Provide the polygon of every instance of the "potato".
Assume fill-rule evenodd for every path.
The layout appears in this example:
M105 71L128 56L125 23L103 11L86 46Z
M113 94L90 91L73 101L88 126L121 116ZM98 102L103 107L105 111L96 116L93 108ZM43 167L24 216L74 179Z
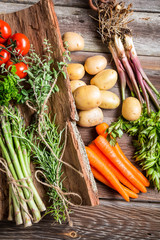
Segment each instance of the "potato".
M136 120L140 117L141 113L142 110L141 105L138 99L133 97L129 97L127 98L123 101L122 108L122 116L127 120L132 121Z
M70 63L72 64L68 64L67 69L67 70L70 80L78 80L82 79L85 73L84 66L82 64L76 63Z
M95 76L91 79L90 84L93 85L97 86L100 90L108 90L112 88L114 86L117 81L118 76L116 71L112 69L105 69L100 72Z
M79 111L79 118L78 125L84 127L92 127L97 125L103 122L103 113L101 109L97 107L87 111Z
M82 36L77 33L73 32L66 32L63 36L63 41L68 43L68 50L71 51L76 51L83 50L84 48L84 40Z
M105 57L100 55L95 55L97 56L90 57L86 59L84 67L85 67L86 72L90 74L90 75L94 75L106 68L107 64L107 61Z
M98 107L101 103L101 94L99 89L95 86L89 85L85 85L87 86L82 86L76 89L73 94L75 100L76 106L79 110L90 110L90 109Z
M106 91L102 90L100 91L101 93L102 102L101 105L98 107L105 109L114 109L118 107L120 103L120 99L119 98L116 94L110 91Z
M71 89L72 93L78 88L87 84L83 81L79 80L73 80L69 83L71 84Z

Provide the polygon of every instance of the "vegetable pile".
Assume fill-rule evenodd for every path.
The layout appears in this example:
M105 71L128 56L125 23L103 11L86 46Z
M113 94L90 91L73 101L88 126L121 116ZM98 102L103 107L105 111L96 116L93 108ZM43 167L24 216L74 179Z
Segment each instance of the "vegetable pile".
M68 74L71 81L71 88L77 109L78 109L79 118L78 125L82 127L91 127L95 126L103 121L103 111L100 109L114 109L118 107L120 103L119 97L114 93L108 90L112 88L116 84L118 76L116 71L112 69L105 69L107 65L107 60L104 56L96 55L97 56L88 57L85 61L84 65L77 63L70 63L67 68ZM84 41L82 37L78 34L73 32L66 32L63 37L64 41L67 41L68 49L71 51L75 51L82 50L84 46ZM83 80L86 71L91 76L90 85L86 85L86 84Z
M117 142L114 147L110 145L106 138L108 134L106 132L109 126L105 123L96 126L96 130L99 135L86 149L87 154L90 162L92 172L96 179L119 192L126 201L129 201L129 197L134 198L138 197L137 193L140 191L144 193L148 191L145 188L149 186L149 182L143 175L126 157Z
M58 127L55 123L55 118L51 121L48 114L48 108L47 104L50 96L59 90L56 84L58 78L60 74L66 75L63 69L66 64L65 62L57 63L52 59L53 51L51 44L46 40L44 40L44 50L46 54L41 58L30 45L29 39L24 34L20 33L12 34L10 26L5 22L0 19L0 40L4 45L0 44L0 70L1 74L0 87L0 104L1 108L0 121L0 145L3 158L0 159L1 166L0 170L6 173L9 185L9 211L8 220L15 220L17 224L24 224L25 227L30 226L35 222L38 222L42 217L41 212L50 213L59 224L67 218L69 219L67 193L64 193L62 172L61 168L63 163L62 158L65 145L62 140L62 135L65 131L59 131ZM30 159L32 159L39 169L35 174L36 179L43 184L49 187L48 192L50 206L47 211L45 206L40 197L33 183L30 166ZM22 102L34 113L29 126L26 126L23 116L18 108ZM64 53L64 59L68 56ZM53 62L56 66L56 70L53 66ZM26 54L29 52L28 57Z
M129 18L132 12L131 8L131 4L126 7L124 2L117 2L116 0L104 1L99 0L94 7L91 0L89 0L91 7L98 12L99 31L102 41L109 49L115 62L121 83L122 107L122 115L117 122L112 123L108 130L107 129L108 134L107 138L113 146L114 145L117 137L122 137L124 131L125 132L134 137L134 143L136 150L135 154L136 162L137 160L145 171L146 169L146 175L158 190L160 190L160 173L159 150L160 133L159 122L160 108L159 101L160 93L151 82L145 73L138 58L133 41L132 33L127 24L132 21ZM130 88L131 97L126 98L125 93L126 86ZM151 101L155 107L155 111L151 110Z
M149 95L156 108L159 110L159 104L156 96L159 97L160 95L156 88L152 84L144 72L141 65L136 52L134 45L131 31L127 25L130 21L128 19L132 12L131 8L131 4L128 6L126 8L124 2L117 3L116 0L111 0L104 3L99 3L98 8L99 32L100 32L103 43L107 45L111 53L118 71L121 83L121 87L122 99L124 102L125 98L125 89L127 84L131 92L131 96L136 96L141 103L145 103L147 107L148 114L150 114L150 110ZM154 92L156 95L155 97Z

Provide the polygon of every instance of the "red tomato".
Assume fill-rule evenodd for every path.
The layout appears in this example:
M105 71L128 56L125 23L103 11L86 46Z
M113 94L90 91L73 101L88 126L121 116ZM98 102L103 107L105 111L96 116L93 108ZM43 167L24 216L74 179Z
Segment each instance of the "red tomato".
M4 62L5 63L10 59L11 55L8 51L2 48L3 46L4 48L6 47L2 44L0 44L0 64L1 66Z
M15 50L19 53L24 56L25 55L29 52L30 46L30 42L28 38L26 37L27 36L21 33L17 33L11 36L12 41L15 41L16 43L16 45ZM9 38L8 43L9 44L11 44L11 40Z
M0 43L4 43L11 35L12 33L11 29L8 23L0 19Z
M23 72L26 70L28 70L28 66L23 62L15 63L15 64L11 61L10 60L6 63L6 67L8 70L9 66L15 65L13 66L16 66L16 72L15 73L21 78L23 78L27 76L27 72Z

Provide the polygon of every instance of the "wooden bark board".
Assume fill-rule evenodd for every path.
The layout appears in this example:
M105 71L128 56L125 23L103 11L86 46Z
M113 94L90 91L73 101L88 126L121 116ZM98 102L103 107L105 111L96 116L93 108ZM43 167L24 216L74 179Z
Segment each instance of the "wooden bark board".
M65 239L74 239L73 237L69 237L72 231L74 231L76 235L75 239L92 240L124 239L128 240L135 239L152 240L150 239L158 240L160 236L160 231L159 227L160 219L160 213L159 204L154 203L152 204L142 203L144 204L132 202L128 203L119 201L108 201L100 200L100 206L92 207L89 208L85 207L73 208L72 221L73 219L74 225L71 229L68 225L53 225L50 218L46 218L42 220L39 224L34 224L32 228L28 229L24 229L21 225L18 229L18 236L20 236L18 239L33 239L37 240L41 239L45 240L52 239L56 240ZM4 240L10 239L17 240L17 227L14 224L6 222L2 222L0 226L0 231L1 233L0 238Z
M53 95L52 96L49 102L49 108L52 118L55 113L57 123L62 130L65 126L66 122L68 122L68 133L67 144L63 159L73 165L77 169L84 174L83 178L68 168L64 166L64 176L69 177L66 179L68 190L70 191L74 191L80 194L83 200L83 204L92 205L98 204L97 189L94 180L93 176L91 173L87 157L84 151L84 145L79 141L80 137L78 134L74 121L77 119L77 114L74 103L72 95L70 90L69 79L65 79L61 76L58 80L58 86L60 91ZM37 53L41 55L43 54L43 42L45 38L49 40L54 46L54 54L53 58L57 61L63 61L62 55L63 47L57 20L54 10L53 4L51 0L43 0L35 6L22 11L11 14L1 15L0 18L9 23L11 27L13 32L21 32L27 35L31 42L34 46ZM0 198L0 219L2 218L5 212L6 212L4 207L2 210L4 198L2 196L2 202ZM28 114L30 115L27 108L27 110L23 108L22 110L24 114L27 121L29 122ZM75 178L77 183L75 185Z
M132 3L133 5L133 9L137 11L154 12L160 12L160 1L158 0L152 0L152 4L146 4L146 0L138 0L140 1L135 0L132 0L128 1L124 1L127 3ZM89 8L88 1L88 0L68 0L53 0L55 6L62 6L67 7L65 6L71 7L88 8ZM14 5L19 4L25 3L26 4L33 4L38 2L38 0L8 0L1 0L1 2L8 3L13 3Z

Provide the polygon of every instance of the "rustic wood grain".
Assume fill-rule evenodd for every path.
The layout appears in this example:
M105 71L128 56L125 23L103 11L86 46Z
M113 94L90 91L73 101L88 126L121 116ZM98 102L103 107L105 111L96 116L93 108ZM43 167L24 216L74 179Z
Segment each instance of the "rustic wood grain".
M129 1L125 1L126 3L128 2L133 4L133 8L135 11L150 12L160 12L160 4L159 0L152 0L152 4L146 4L146 0L138 0L140 1L135 0L131 0ZM53 0L55 6L63 6L83 8L88 8L88 0L68 0ZM27 4L33 4L38 2L38 0L5 0L1 0L1 2L8 3L14 3L15 5L20 3Z
M106 46L102 44L100 37L96 30L96 21L90 18L91 12L88 8L83 10L75 8L66 8L66 12L64 16L63 7L57 7L56 10L62 34L70 30L72 26L72 30L81 33L84 38L85 42L85 46L84 51L102 52L106 52L108 51ZM134 20L129 26L133 31L134 41L137 52L139 55L160 56L160 50L158 47L160 44L160 33L159 29L160 25L160 15L157 13L151 13L135 12L132 17ZM73 23L78 22L78 27ZM144 20L145 18L149 18L148 21Z
M133 202L127 203L119 201L100 201L100 206L94 207L85 207L73 208L74 214L72 214L72 219L75 225L71 228L66 225L53 225L51 218L46 217L38 224L33 225L30 229L25 229L21 226L17 228L13 223L3 222L0 225L0 239L6 240L9 239L15 240L20 239L36 239L34 240L44 239L42 240L54 239L58 240L63 239L67 240L68 239L99 240L114 239L116 240L121 239L130 240L135 239L152 240L150 239L158 240L160 236L160 231L159 227L160 219L160 213L159 204L153 203L155 204L144 203L143 204Z
M160 198L160 193L149 187L147 194L141 194L137 200L133 200L129 203L124 202L118 194L97 182L99 195L101 199L99 207L79 207L73 209L72 219L74 223L73 228L69 228L68 225L53 225L51 217L45 217L40 223L36 224L30 229L15 226L14 223L0 222L0 239L6 240L25 239L72 239L71 235L71 231L75 231L76 236L75 239L91 239L95 240L104 239L126 239L130 240L135 239L160 239L160 231L159 227L160 221L160 212L159 208ZM149 1L145 0L131 0L134 4L134 9L138 10L136 22L137 26L141 23L138 30L134 27L133 29L135 37L137 52L142 55L140 59L147 74L160 91L159 78L160 63L159 46L159 21L160 1L156 0ZM109 63L111 59L110 55L105 53L106 49L101 46L101 42L95 31L95 27L92 26L93 22L88 16L92 11L87 8L88 0L55 0L56 5L55 9L60 23L60 29L64 32L68 30L80 32L85 38L86 44L85 52L78 52L71 55L73 62L79 62L83 63L86 57L102 52L107 58ZM1 0L0 4L1 10L8 12L23 8L34 2L34 0L6 0ZM131 159L133 155L134 149L131 143L131 139L125 135L120 144L126 155ZM95 128L83 129L79 128L83 139L86 144L96 136ZM104 111L106 121L110 122L120 114L120 107L117 111ZM118 84L111 90L119 94ZM89 82L90 76L86 74L84 81ZM152 17L147 21L139 18L147 17ZM141 47L141 40L143 40L145 47ZM114 68L113 62L110 66Z
M83 178L78 174L68 167L64 167L64 171L65 181L66 185L64 184L68 191L78 192L82 198L83 204L89 205L93 205L98 204L98 199L96 186L91 172L86 153L84 151L84 145L79 141L80 137L76 131L76 125L71 123L71 121L75 121L77 118L76 111L72 95L70 89L69 78L65 79L61 75L57 83L60 91L55 94L53 94L49 102L49 109L52 119L56 113L56 121L60 129L63 129L66 125L66 121L68 128L68 135L66 148L63 159L69 163L73 166L78 170L83 173ZM32 7L27 9L13 14L1 15L0 18L8 22L12 27L12 32L22 32L27 35L30 40L31 44L33 44L35 49L38 54L42 55L44 54L43 45L43 40L48 39L54 46L54 50L53 57L56 63L58 61L63 61L62 53L63 47L61 38L56 17L54 10L52 0L43 0L37 4ZM29 117L28 119L29 111L28 109L21 108L24 114L27 122L29 122ZM3 202L0 208L2 210ZM76 199L73 201L76 202Z
M59 23L62 35L65 31L69 31L72 27L72 31L76 31L82 34L85 40L85 46L84 51L103 52L108 52L107 47L102 44L100 37L96 30L96 22L88 16L95 14L89 9L84 9L73 7L65 7L65 15L63 6L56 6L55 9L56 13L58 16ZM160 16L158 13L134 12L132 18L135 20L129 25L133 31L135 46L139 55L160 56L160 48L157 47L160 45L160 30L159 32L160 24ZM16 5L12 3L0 3L0 12L6 12L11 11L9 12L17 11L21 9L26 7L26 4L18 4ZM76 21L78 24L78 29L75 23Z

